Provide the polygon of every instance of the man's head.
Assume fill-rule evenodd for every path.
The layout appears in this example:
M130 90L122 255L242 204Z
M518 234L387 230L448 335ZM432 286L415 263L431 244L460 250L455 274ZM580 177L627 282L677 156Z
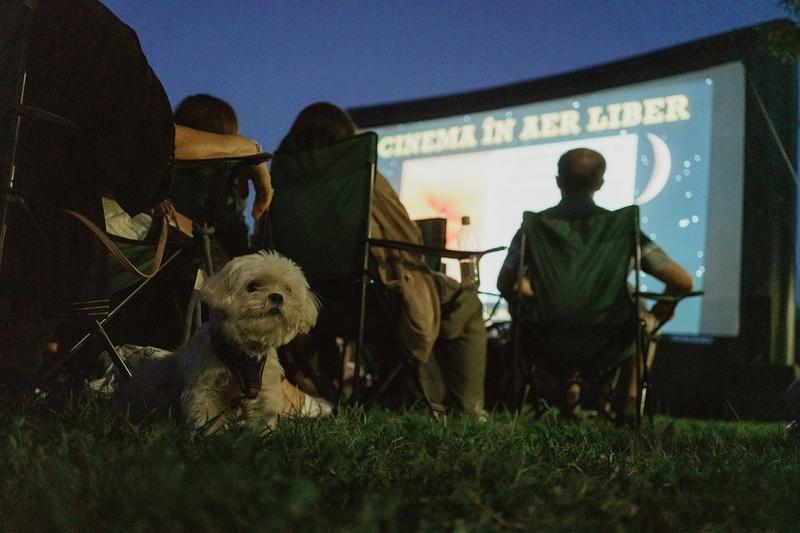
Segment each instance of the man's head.
M578 148L565 152L558 161L558 173L556 177L558 186L563 193L577 193L592 194L601 188L604 182L603 178L607 163L601 154L593 150L585 148Z

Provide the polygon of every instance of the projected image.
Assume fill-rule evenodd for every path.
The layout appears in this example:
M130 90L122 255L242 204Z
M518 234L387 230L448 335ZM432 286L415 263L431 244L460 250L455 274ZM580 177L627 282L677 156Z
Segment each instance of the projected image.
M439 217L447 218L447 245L454 248L463 215L469 215L482 248L508 245L521 222L523 211L540 211L557 204L561 197L555 181L557 159L566 151L580 146L602 152L607 162L604 187L594 196L597 204L610 210L636 203L641 207L641 228L675 260L694 275L696 288L704 290L709 242L709 215L720 211L709 200L714 134L714 115L723 112L743 129L743 107L734 99L743 83L740 66L734 65L574 97L485 112L374 129L379 133L379 170L392 182L413 219ZM703 327L702 302L687 300L673 322L667 324L667 332L692 335L714 330L714 334L738 328L738 323ZM481 291L496 292L495 283L505 254L501 253L484 257L481 262ZM651 277L643 276L641 290L661 291L661 283ZM713 283L711 301L729 301L730 293L716 296ZM448 265L448 275L458 278L458 265ZM726 177L729 182L741 182L740 174ZM741 145L732 155L741 161ZM735 287L725 287L738 295L738 279Z
M608 181L597 196L599 204L612 209L632 204L635 177L636 135L596 138L589 144L575 141L563 142L408 161L404 164L399 196L413 219L442 217L447 219L447 247L457 248L456 237L461 227L461 216L469 215L482 248L507 245L521 222L521 213L533 205L547 207L558 203L560 195L555 183L553 170L561 153L579 146L586 146L605 154L609 170L615 173L615 178ZM503 254L487 255L481 262L482 290L491 291L503 260ZM458 278L457 262L447 264L449 275Z

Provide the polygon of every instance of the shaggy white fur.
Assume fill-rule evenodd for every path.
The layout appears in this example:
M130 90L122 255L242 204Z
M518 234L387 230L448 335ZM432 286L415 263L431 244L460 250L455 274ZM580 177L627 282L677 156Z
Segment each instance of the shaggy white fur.
M311 291L301 269L290 260L278 254L262 252L235 258L207 280L200 291L210 310L210 321L198 330L192 338L171 357L154 360L138 369L126 389L135 392L127 395L130 403L144 391L145 396L178 394L180 414L192 426L213 432L234 422L261 430L274 428L283 406L281 382L282 370L275 349L289 342L298 334L308 332L316 322L319 303ZM177 376L176 380L168 379L170 375Z

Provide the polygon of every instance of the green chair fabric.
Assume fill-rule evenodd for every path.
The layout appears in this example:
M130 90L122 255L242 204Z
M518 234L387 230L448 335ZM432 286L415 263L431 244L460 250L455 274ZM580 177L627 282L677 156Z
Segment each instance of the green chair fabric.
M522 230L526 242L525 256L533 286L534 296L519 317L521 327L533 328L544 349L562 359L563 363L590 374L600 374L635 353L638 327L637 305L631 295L627 281L638 243L638 207L633 206L581 219L562 219L543 213L524 212Z
M277 153L272 165L272 175L275 196L270 209L270 217L275 249L300 265L311 284L339 279L362 272L365 252L377 149L377 134L366 132L336 144L311 150L292 153Z
M155 255L156 243L148 241L134 241L113 236L113 241L128 260L142 272L148 272L152 271ZM108 284L107 294L117 294L141 283L142 279L132 274L121 265L109 252L107 256ZM193 261L197 254L195 248L197 247L196 243L188 238L168 239L164 259L171 257L179 251L186 256L185 261ZM157 275L161 276L161 270Z
M424 219L414 220L420 230L423 244L439 248L445 248L446 240L446 218L430 218ZM424 254L423 259L430 269L435 272L442 272L442 259L440 255L430 254Z
M356 339L353 374L358 376L361 362L365 362L376 381L367 386L369 397L360 398L358 380L354 380L351 399L375 401L390 387L399 386L400 376L414 376L425 389L423 379L411 371L393 318L401 306L396 291L386 290L370 270L369 253L370 248L399 249L422 255L460 258L481 255L504 248L481 251L456 251L406 242L372 239L368 235L377 156L377 134L367 132L329 146L291 153L276 152L271 171L275 193L269 216L269 227L264 233L271 233L272 248L296 262L303 270L311 286L322 302L322 312L312 335L321 338L331 333ZM460 326L463 330L469 316L461 316L470 311L477 317L478 330L466 332L473 337L485 336L479 300L474 298L475 307L470 308L461 302L467 300L468 292L454 291L442 301L459 306L461 313L452 313L451 322L462 319ZM363 350L365 334L372 345L381 344L381 357L375 357L377 351ZM468 335L456 330L459 324L451 324L452 332L448 334L466 340ZM485 354L473 358L484 365ZM465 395L480 396L474 391L465 391ZM472 371L461 364L460 372ZM447 321L443 320L442 331L447 329ZM456 339L445 339L455 345ZM439 224L442 235L444 221Z
M365 336L369 224L377 154L377 134L367 132L330 145L297 152L277 152L271 168L272 180L275 192L264 234L269 235L267 244L280 253L296 262L302 269L312 288L322 302L322 311L312 334L313 341L321 351L332 336L352 336L357 340L354 355L355 375L359 375ZM344 383L343 367L340 362L336 377L328 375L323 378ZM330 401L338 401L345 395L344 387L340 386ZM352 398L358 398L358 380L353 380Z
M232 171L226 168L204 167L193 167L178 166L173 171L173 183L170 193L170 198L177 209L195 222L213 224L225 216L236 215L241 215L240 206L236 205L233 187L234 176Z
M117 242L118 246L125 256L140 270L144 272L151 272L153 266L155 245L151 244L132 241L125 241L123 242ZM142 281L126 270L109 254L108 260L109 270L109 293L114 294L124 290Z
M219 242L228 257L243 255L250 251L249 238L249 230L244 218L246 199L240 195L235 179L238 171L243 166L259 164L270 159L273 154L264 153L251 156L230 157L201 160L176 160L173 165L173 181L169 196L176 209L197 224L213 226L215 240Z

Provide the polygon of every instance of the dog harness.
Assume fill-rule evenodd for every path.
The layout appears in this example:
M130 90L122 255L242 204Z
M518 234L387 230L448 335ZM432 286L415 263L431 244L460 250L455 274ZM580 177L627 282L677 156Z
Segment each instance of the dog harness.
M237 348L226 336L219 332L212 332L211 343L215 353L227 368L237 377L244 399L255 399L261 388L263 371L268 357L260 358L249 356L243 351Z

